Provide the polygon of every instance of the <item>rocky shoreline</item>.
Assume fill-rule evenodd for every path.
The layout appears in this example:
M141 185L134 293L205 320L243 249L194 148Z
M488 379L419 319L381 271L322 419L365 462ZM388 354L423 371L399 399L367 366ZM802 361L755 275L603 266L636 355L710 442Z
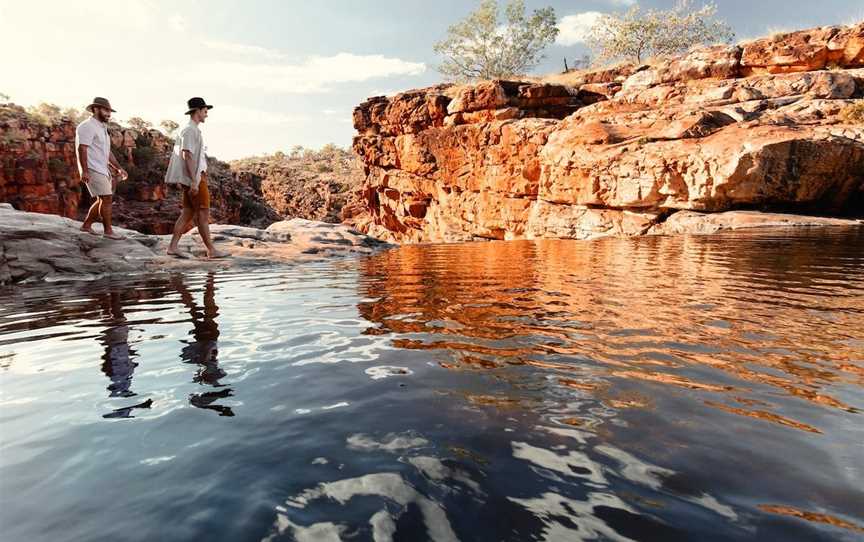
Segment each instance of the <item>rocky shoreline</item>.
M67 278L93 278L106 275L183 270L246 269L270 264L310 261L347 255L366 254L391 245L361 234L343 225L297 219L275 222L265 229L227 225L210 225L214 242L219 249L232 254L230 259L204 260L204 248L196 233L185 235L179 248L192 255L193 259L176 259L165 254L170 235L149 235L122 228L114 229L128 238L122 241L115 241L80 231L80 222L56 215L16 211L8 204L0 204L0 285Z
M203 244L195 233L183 237L179 248L191 255L191 259L172 258L165 254L170 236L145 234L128 229L116 228L127 240L115 241L80 231L80 222L61 216L13 210L10 204L0 204L0 286L41 280L90 279L108 275L187 270L249 269L268 265L303 262L355 255L366 255L394 245L360 233L345 225L297 219L277 222L264 229L227 225L211 225L214 242L219 249L232 254L231 259L205 260ZM806 227L864 227L864 221L846 219L741 211L718 213L687 212L677 213L673 218L646 231L644 235L711 234L724 231L761 228L766 229Z

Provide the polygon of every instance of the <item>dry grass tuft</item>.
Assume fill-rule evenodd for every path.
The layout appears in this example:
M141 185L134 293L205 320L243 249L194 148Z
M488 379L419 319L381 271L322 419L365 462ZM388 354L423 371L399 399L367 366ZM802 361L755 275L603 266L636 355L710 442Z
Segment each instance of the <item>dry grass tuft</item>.
M842 110L839 117L845 122L852 124L864 124L864 100L857 100L857 101L849 105Z

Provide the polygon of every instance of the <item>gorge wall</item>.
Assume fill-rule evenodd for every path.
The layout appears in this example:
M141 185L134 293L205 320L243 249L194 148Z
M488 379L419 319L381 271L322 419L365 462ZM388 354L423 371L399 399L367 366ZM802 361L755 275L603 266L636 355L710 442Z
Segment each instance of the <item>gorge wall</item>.
M554 82L491 81L467 86L444 85L368 100L354 110L355 139L352 147L364 164L365 182L342 212L345 220L367 234L398 242L426 242L554 237L582 239L605 235L636 235L653 231L676 211L716 212L741 209L860 215L864 212L864 127L845 113L864 96L864 23L850 27L826 27L776 36L736 46L707 47L642 66L623 65L600 71L566 74Z
M76 125L72 120L62 119L48 123L41 122L15 104L0 104L0 202L10 203L18 210L54 214L77 219L83 218L91 200L79 177L74 146ZM114 222L118 225L149 234L171 233L180 208L180 191L165 185L163 180L174 141L157 130L133 130L110 122L109 129L113 152L130 176L128 180L118 184L113 210ZM208 162L213 220L218 222L263 227L280 219L280 215L264 200L260 182L232 171L227 164L211 157Z
M231 162L231 168L243 179L261 188L264 199L282 216L336 223L341 222L341 211L352 191L362 183L363 173L356 156L348 150L331 145L326 145L318 151L296 147L288 154L279 152L270 155L250 157Z

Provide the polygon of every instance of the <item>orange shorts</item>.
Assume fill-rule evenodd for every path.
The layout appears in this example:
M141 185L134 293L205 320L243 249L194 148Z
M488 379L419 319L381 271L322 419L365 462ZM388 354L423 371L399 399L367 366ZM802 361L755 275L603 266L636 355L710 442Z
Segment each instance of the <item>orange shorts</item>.
M193 197L189 193L189 187L183 186L182 203L183 207L193 210L204 209L210 209L210 196L207 183L207 177L206 172L202 172L198 192Z

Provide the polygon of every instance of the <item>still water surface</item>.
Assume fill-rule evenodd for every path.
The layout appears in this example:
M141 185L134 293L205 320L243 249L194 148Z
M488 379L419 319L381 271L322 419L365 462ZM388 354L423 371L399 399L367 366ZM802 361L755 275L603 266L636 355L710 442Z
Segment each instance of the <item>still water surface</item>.
M0 292L0 539L17 541L64 540L862 540L864 531L864 229L751 235L408 246L361 258L235 273L192 273L20 286Z

